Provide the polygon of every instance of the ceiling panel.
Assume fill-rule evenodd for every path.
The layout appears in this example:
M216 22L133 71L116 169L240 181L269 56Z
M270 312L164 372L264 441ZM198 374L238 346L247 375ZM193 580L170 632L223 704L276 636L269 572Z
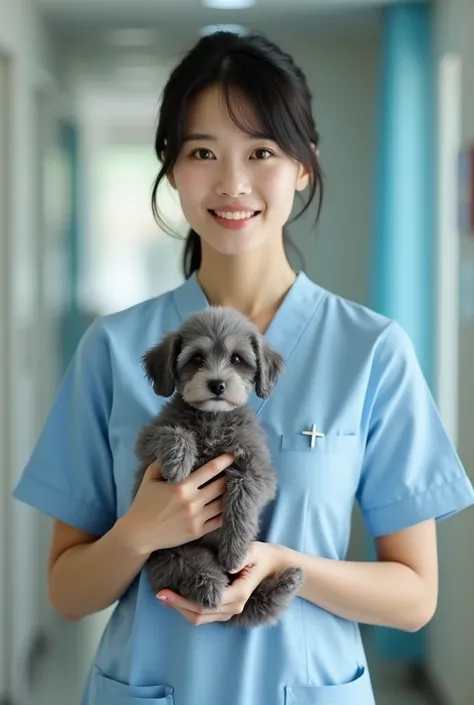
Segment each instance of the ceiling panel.
M370 8L377 9L387 4L390 0L258 0L253 8L239 11L219 10L204 8L200 0L38 0L39 5L49 20L57 25L68 26L75 26L77 31L94 26L159 26L180 24L183 28L187 26L213 24L220 22L243 24L247 26L257 27L270 21L290 21L294 24L302 24L313 18L328 21L336 21L341 17L357 16Z

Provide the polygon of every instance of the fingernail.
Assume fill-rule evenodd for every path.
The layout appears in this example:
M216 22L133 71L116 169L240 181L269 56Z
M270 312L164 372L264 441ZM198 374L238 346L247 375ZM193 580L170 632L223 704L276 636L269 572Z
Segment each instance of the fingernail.
M161 601L165 602L167 601L167 597L161 595L157 595L157 598Z

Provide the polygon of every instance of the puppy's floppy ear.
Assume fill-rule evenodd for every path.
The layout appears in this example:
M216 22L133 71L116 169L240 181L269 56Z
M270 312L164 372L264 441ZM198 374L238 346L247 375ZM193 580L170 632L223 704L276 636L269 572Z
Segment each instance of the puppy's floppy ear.
M177 332L170 332L165 336L163 340L144 354L142 358L143 366L148 380L152 383L154 391L158 396L168 397L172 395L175 389L176 367L177 358L181 349L181 338Z
M270 397L278 377L284 369L285 365L283 357L267 343L263 337L254 335L252 338L252 346L256 357L257 367L257 371L255 381L255 390L258 397L263 398L268 398Z

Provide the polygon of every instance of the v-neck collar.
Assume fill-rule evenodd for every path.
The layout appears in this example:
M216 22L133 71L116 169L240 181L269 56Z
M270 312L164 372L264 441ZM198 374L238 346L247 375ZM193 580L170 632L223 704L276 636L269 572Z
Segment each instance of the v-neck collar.
M282 354L287 365L293 352L296 348L305 329L318 310L327 292L312 282L304 272L299 272L293 284L278 309L264 335L265 340ZM209 306L210 304L198 280L196 272L174 291L173 296L175 305L182 321L192 314ZM250 398L250 403L258 414L267 400L262 400L254 393Z

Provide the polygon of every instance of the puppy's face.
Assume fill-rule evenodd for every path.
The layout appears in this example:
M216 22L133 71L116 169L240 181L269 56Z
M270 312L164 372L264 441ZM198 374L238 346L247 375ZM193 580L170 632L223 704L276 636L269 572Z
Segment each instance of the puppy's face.
M165 396L170 396L175 388L187 403L203 411L229 411L245 404L254 388L258 396L268 397L277 378L283 367L283 358L268 346L253 325L243 316L232 309L220 307L209 307L203 311L190 317L179 331L169 334L161 343L146 354L144 360L147 375L152 380L156 393Z
M243 338L233 335L219 336L209 330L209 334L185 343L177 359L177 389L187 403L205 411L229 411L246 403L253 388L257 370L257 364L250 337Z

